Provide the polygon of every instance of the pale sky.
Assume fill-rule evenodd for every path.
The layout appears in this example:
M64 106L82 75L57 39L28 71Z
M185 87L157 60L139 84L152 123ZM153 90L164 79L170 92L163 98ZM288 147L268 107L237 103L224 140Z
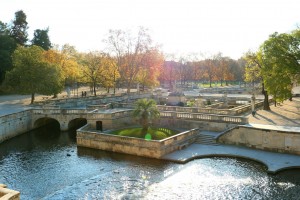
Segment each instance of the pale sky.
M26 14L29 27L29 37L32 38L34 29L43 29L49 27L49 35L52 43L61 45L67 43L75 46L78 51L102 50L106 47L102 40L107 38L108 29L121 29L126 30L135 29L140 26L147 28L155 43L161 44L163 52L176 54L203 53L209 55L221 52L226 56L237 59L249 50L254 50L274 32L288 32L300 25L300 0L294 0L0 0L0 20L7 23L14 19L14 13L19 10L23 10Z

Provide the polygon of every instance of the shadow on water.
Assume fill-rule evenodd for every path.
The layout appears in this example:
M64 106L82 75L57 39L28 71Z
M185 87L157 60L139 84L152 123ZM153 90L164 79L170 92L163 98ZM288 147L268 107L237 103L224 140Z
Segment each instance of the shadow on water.
M126 154L112 152L95 149L88 148L84 147L77 147L77 155L80 157L91 157L98 160L100 159L107 160L114 160L112 161L131 163L132 165L145 166L156 166L160 167L164 165L167 165L172 162L160 160L158 159L148 158L137 156Z

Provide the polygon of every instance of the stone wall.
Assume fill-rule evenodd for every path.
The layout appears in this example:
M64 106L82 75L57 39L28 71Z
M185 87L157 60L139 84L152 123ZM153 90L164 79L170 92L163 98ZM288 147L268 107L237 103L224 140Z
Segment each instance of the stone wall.
M185 130L196 128L202 130L212 131L221 132L227 129L237 126L236 124L230 123L221 122L205 121L198 121L181 119L163 118L158 119L160 120L156 120L154 124L157 126L179 129L187 129Z
M90 125L86 125L77 131L77 145L79 146L97 149L115 152L122 153L130 154L140 156L155 158L160 158L164 155L169 153L183 148L194 142L196 139L199 131L198 129L194 129L180 133L171 137L161 140L157 141L153 140L149 141L142 139L129 137L119 136L112 135L99 132L91 129Z
M0 117L0 143L6 140L11 138L28 131L32 129L32 114L31 110L26 110L28 111L24 111L16 113L3 116Z
M271 127L265 128L258 128L247 126L239 126L223 133L223 134L216 140L221 143L235 145L239 145L259 149L277 152L296 154L300 155L300 132L293 132L293 130L289 130L281 129L273 130L269 128Z

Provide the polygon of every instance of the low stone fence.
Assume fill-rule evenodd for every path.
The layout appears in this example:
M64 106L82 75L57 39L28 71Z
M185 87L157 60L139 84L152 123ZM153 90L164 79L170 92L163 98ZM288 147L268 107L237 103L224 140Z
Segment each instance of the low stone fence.
M89 124L77 130L77 145L79 146L109 151L134 155L155 158L160 158L165 155L174 151L179 150L193 143L197 138L199 130L198 129L194 129L180 133L168 138L161 140L154 140L148 141L143 139L121 136L117 136L103 133L91 130Z
M34 103L37 105L42 105L51 104L58 105L62 107L66 107L83 106L90 104L105 104L113 102L119 102L127 100L133 100L141 98L148 98L152 95L151 94L146 92L145 93L139 92L141 93L134 92L129 93L129 97L127 93L109 94L105 94L96 96L80 97L76 97L57 99L50 99L46 101L36 102Z
M198 113L194 113L176 112L171 112L161 111L160 114L161 117L164 117L176 119L182 119L198 121L208 121L221 122L225 122L237 124L247 124L248 122L248 118L244 117L231 116L223 115L206 114Z
M112 104L110 103L106 104L102 104L96 105L87 105L86 108L88 111L94 110L98 109L96 110L104 110L112 108Z
M168 111L179 112L198 113L203 113L221 115L239 115L248 111L251 110L251 104L249 103L250 104L237 106L236 107L229 109L221 109L209 107L202 108L196 107L188 107L170 106L163 106L159 105L157 106L160 111ZM259 107L263 105L263 101L257 101L255 105L257 107Z
M256 127L252 127L248 125L243 126L238 126L225 132L218 137L217 141L221 143L227 144L236 145L246 146L252 148L278 152L296 154L300 155L300 128L298 131L292 129L288 129L280 127L276 129L268 126Z
M7 189L5 185L1 184L0 185L0 200L20 200L20 192L9 189Z

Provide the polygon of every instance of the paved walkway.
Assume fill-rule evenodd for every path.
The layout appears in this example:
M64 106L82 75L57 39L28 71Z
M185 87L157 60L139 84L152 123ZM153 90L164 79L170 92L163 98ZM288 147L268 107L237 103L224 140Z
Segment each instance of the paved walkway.
M185 149L178 151L166 155L161 159L182 163L184 163L197 158L203 158L219 156L224 157L234 157L245 158L253 160L259 162L263 164L267 167L267 171L270 173L275 173L279 171L284 169L295 168L300 168L300 156L289 154L276 153L259 150L236 146L230 145L220 145L216 146L208 145L197 144L193 144Z
M297 98L293 98L293 101L285 101L276 107L273 105L270 106L271 110L272 111L258 110L255 116L253 117L250 113L247 117L249 118L249 123L257 124L261 124L283 126L300 126L300 97L295 97Z

